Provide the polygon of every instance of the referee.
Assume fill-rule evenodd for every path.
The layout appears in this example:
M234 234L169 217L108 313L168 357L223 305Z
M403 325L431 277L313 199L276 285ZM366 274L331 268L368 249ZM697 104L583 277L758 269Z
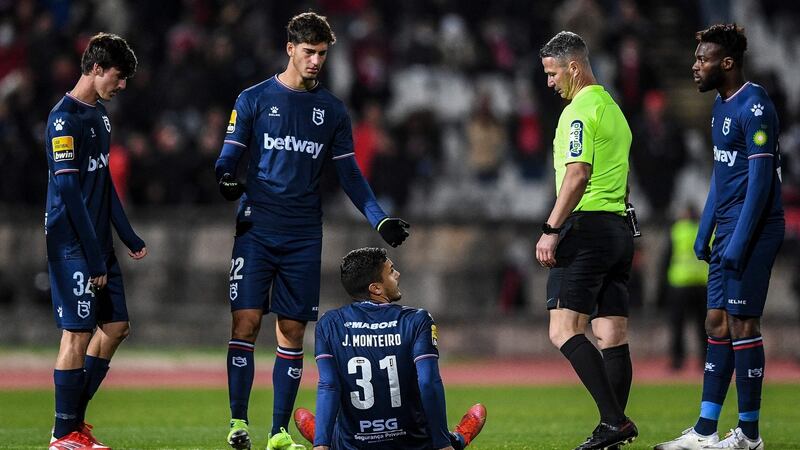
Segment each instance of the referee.
M556 202L542 229L542 234L536 246L536 258L542 266L550 268L547 290L550 320L549 331L550 340L570 362L580 379L595 401L600 414L600 423L586 441L575 450L615 448L634 439L639 434L636 426L624 413L632 378L632 369L627 339L627 323L629 296L627 287L633 254L632 233L625 218L629 152L632 138L626 119L617 104L596 80L591 70L586 43L575 33L563 31L553 37L539 52L548 83L561 97L571 101L560 116L554 139L554 165L556 173ZM590 320L602 355L584 334Z

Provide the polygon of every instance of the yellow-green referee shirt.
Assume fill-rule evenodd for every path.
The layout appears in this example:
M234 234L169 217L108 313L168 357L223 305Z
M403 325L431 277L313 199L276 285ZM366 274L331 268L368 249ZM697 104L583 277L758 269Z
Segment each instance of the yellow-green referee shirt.
M601 85L592 85L582 88L565 108L560 116L554 139L554 165L556 173L556 190L557 196L563 181L567 164L578 162L589 163L592 167L592 172L584 194L573 211L604 211L625 215L625 198L629 168L628 161L632 136L629 126L620 108Z

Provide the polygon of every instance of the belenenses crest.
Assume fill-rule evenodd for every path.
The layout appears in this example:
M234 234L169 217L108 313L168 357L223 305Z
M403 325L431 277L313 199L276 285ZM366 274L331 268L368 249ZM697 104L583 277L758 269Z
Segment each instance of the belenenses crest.
M317 108L313 108L312 113L312 120L314 124L318 125L318 126L323 124L324 122L324 117L325 113L324 109Z
M84 319L88 317L90 313L91 302L89 301L84 301L78 300L77 303L78 308L77 309L77 314L79 317Z
M732 119L728 117L725 117L722 129L722 133L725 135L728 135L730 131L730 127L731 125Z

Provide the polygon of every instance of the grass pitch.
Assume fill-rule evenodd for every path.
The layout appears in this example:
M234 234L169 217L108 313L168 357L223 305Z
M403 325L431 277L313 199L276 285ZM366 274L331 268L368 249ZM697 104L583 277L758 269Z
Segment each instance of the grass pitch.
M90 406L88 420L95 425L97 438L117 449L227 449L225 439L229 416L226 390L101 389ZM584 439L596 425L598 417L589 395L579 386L552 387L456 387L447 389L448 416L452 427L472 403L483 402L488 410L488 421L483 431L470 448L475 450L518 449L572 449ZM693 385L634 386L628 413L639 426L640 438L625 449L650 449L656 443L672 438L694 422L699 407L700 387ZM45 449L52 423L53 395L51 390L29 390L25 391L0 391L0 449ZM769 450L800 449L800 384L767 384L764 389L761 430ZM271 390L255 389L251 399L250 418L255 448L264 449L271 416ZM721 422L721 432L736 425L736 392L731 388ZM314 391L301 389L296 405L314 409ZM298 441L308 445L299 435L292 424L290 431Z

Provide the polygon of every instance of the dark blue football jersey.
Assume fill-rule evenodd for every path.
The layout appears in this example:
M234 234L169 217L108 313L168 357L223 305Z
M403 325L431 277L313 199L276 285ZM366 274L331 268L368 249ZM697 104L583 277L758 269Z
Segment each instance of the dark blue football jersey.
M113 251L113 244L111 232L111 179L109 169L109 156L111 124L103 103L87 104L67 94L49 113L46 131L46 149L49 171L45 225L48 259L70 259L84 256L78 235L72 224L54 178L60 174L73 172L78 174L84 202L96 234L100 251L106 253Z
M286 86L274 77L243 91L237 99L229 121L225 142L245 148L248 155L248 167L245 192L240 202L240 218L246 218L278 231L321 230L321 204L319 192L319 181L325 160L353 157L353 142L350 118L343 103L327 90L318 85L309 91L299 91Z
M368 448L417 450L430 449L431 441L420 396L415 362L423 358L438 358L436 326L428 311L394 304L379 304L364 300L325 313L316 326L315 355L317 359L331 358L335 361L341 390L340 408L336 421L332 445L335 449L351 449Z
M778 118L773 104L764 89L759 85L747 82L734 94L724 101L718 94L714 104L711 124L712 129L713 156L715 161L713 182L716 190L716 220L719 231L732 231L738 220L743 206L747 189L749 160L755 158L768 158L773 159L772 188L762 213L762 219L768 222L782 220L783 214L780 185L780 171L781 165L778 141L779 127Z

